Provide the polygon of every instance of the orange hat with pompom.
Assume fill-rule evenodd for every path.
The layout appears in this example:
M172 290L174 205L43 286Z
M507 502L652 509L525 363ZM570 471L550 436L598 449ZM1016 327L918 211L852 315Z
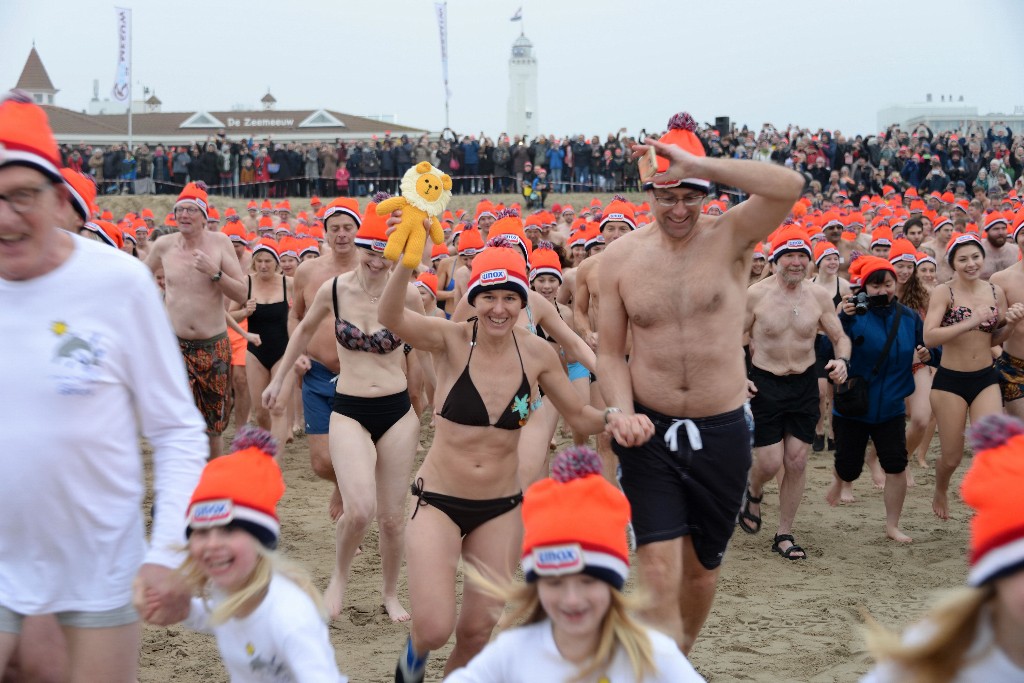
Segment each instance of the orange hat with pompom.
M1024 484L1024 422L1008 415L998 414L984 417L971 427L968 434L974 453L973 461L961 484L961 491L964 502L976 511L971 523L969 586L980 586L1024 569L1024 515L1021 511L1020 492Z
M975 232L968 232L962 233L958 232L954 232L946 246L945 257L948 264L952 265L953 259L957 250L963 246L970 244L976 245L981 250L983 255L986 253L980 238Z
M386 193L380 191L367 206L360 225L354 240L355 245L375 253L382 254L387 244L387 215L377 215L376 206L391 196Z
M280 246L272 238L264 237L258 241L256 245L253 248L253 256L255 256L262 251L269 253L279 264L280 260Z
M122 249L124 245L124 233L119 227L108 221L102 220L97 220L85 222L81 229L87 230L95 234L105 243L118 249Z
M777 262L780 257L788 253L803 253L812 258L813 252L805 231L795 224L791 224L776 231L771 239L771 262Z
M194 530L225 526L236 526L252 534L261 544L270 549L276 548L280 529L277 506L285 490L285 484L279 467L274 458L277 451L277 442L269 433L257 427L245 425L241 427L232 443L233 452L210 461L205 467L188 506L186 536L190 536Z
M538 277L542 275L551 275L557 278L559 283L563 282L561 263L557 253L552 247L552 243L545 241L541 241L531 254L529 263L530 267L530 273L529 275L531 284Z
M515 243L503 236L490 239L485 249L474 258L466 295L469 303L473 306L477 296L483 292L495 290L506 290L514 292L519 295L524 307L528 300L528 285L526 261L520 253Z
M702 157L706 156L704 148L696 133L697 123L689 113L681 112L671 117L668 123L668 132L660 138L660 143L674 145L694 155ZM657 183L651 182L645 183L644 189L658 188L685 187L697 190L706 194L710 191L710 183L707 179L691 178L679 180L670 180L663 183ZM669 169L669 160L657 156L657 173L664 173Z
M854 286L862 287L868 278L873 274L880 271L889 271L895 278L895 270L892 264L887 260L880 257L869 255L859 255L851 261L849 269L850 281Z
M819 241L814 248L814 262L816 266L819 265L824 258L830 255L840 256L838 250L831 242L825 241Z
M530 485L523 496L522 513L524 530L521 562L526 581L530 583L547 576L561 576L582 573L602 580L621 591L629 575L629 558L626 529L632 511L624 494L601 475L601 461L595 452L584 445L566 448L556 456L552 464L552 476Z
M437 298L438 284L438 279L435 273L427 271L428 272L421 273L413 283L416 287L428 290L436 301Z
M67 168L61 168L60 173L70 193L73 207L83 220L88 221L90 217L90 207L95 204L97 189L93 179L89 176ZM152 218L152 212L149 217Z
M56 183L65 182L59 170L61 163L60 153L45 111L33 102L29 94L19 89L7 93L0 102L0 167L11 165L25 166L37 170Z
M916 255L917 251L912 242L905 238L898 238L893 241L888 257L891 264L895 264L902 261L908 262L912 264L916 264Z
M204 218L208 218L209 212L209 207L207 191L207 186L203 181L189 183L185 186L174 204L175 208L181 205L193 205L198 207L203 214Z
M328 218L336 214L349 215L355 222L358 229L363 219L362 215L360 214L358 202L354 199L344 197L340 197L333 200L325 206L323 210L322 221L326 225Z
M623 222L627 224L631 230L635 230L637 226L634 212L632 207L626 199L619 195L615 195L612 200L605 209L599 224L599 229L603 231L604 226L609 222Z
M469 228L459 232L458 255L472 256L481 253L484 248L484 244L482 236L478 228Z

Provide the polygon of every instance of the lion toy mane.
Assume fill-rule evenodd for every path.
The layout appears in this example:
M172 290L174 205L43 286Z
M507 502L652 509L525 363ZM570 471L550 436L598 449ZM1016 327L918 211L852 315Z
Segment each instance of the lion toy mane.
M423 227L425 218L429 218L431 240L436 244L444 243L444 233L437 216L443 213L452 196L452 179L428 162L424 161L406 171L400 184L401 196L389 198L377 205L376 214L384 216L398 210L402 211L401 221L390 236L383 254L384 258L397 262L404 252L402 264L411 270L420 264L426 242L426 232Z

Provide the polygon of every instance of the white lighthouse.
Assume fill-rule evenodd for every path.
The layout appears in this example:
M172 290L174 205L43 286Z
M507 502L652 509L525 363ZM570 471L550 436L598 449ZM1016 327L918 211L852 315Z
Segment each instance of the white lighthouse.
M537 92L537 62L534 56L532 44L522 33L513 44L509 67L510 87L508 101L507 131L510 136L525 135L532 139L537 133L538 127Z

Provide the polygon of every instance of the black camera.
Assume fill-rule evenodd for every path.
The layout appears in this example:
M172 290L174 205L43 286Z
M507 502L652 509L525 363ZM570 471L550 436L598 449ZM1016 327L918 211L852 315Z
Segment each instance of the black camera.
M869 304L868 300L869 300L868 294L864 291L860 291L854 296L855 312L856 315L863 315L868 312Z

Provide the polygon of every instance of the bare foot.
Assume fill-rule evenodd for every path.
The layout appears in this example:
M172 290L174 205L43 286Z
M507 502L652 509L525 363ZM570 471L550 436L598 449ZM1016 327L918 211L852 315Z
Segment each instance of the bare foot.
M841 480L834 476L833 481L826 493L825 500L831 506L835 507L842 500L841 496L844 484Z
M897 527L891 527L887 526L886 532L887 537L899 543L910 543L914 540L905 534Z
M345 587L338 578L336 574L332 574L329 584L323 594L324 601L330 621L338 618L343 608L344 596Z
M384 605L385 609L393 623L399 623L411 621L411 616L402 605L397 597L384 597Z
M841 488L840 501L841 503L848 504L856 503L856 499L854 495L852 482L842 482Z
M906 473L907 484L908 488L917 486L916 484L913 473L911 468L908 467L905 471Z
M880 468L876 469L872 468L871 475L872 480L873 484L876 489L884 489L885 485L885 473Z
M936 490L934 494L932 506L934 514L939 518L943 520L949 520L947 493Z
M918 455L917 460L918 466L924 469L931 468L924 456Z
M343 501L337 483L332 492L329 502L329 515L332 522L337 522L343 512Z

